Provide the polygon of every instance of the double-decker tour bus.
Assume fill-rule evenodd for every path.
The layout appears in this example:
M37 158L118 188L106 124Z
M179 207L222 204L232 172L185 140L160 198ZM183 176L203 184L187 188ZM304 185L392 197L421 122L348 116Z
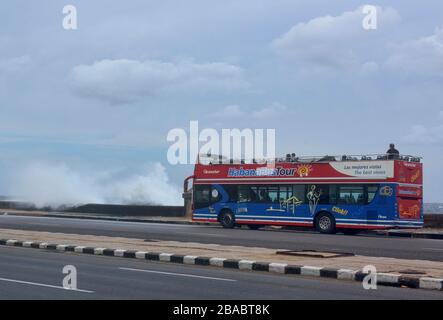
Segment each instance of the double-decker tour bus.
M185 185L192 179L192 217L194 221L209 222L219 222L224 228L232 228L237 225L248 225L252 230L268 225L314 227L321 233L333 233L340 231L351 235L363 229L414 228L423 227L423 214L422 191L423 176L421 159L417 156L385 155L307 157L276 159L270 162L257 163L254 159L252 163L225 161L219 156L203 163L200 156L195 166L194 175L187 178Z

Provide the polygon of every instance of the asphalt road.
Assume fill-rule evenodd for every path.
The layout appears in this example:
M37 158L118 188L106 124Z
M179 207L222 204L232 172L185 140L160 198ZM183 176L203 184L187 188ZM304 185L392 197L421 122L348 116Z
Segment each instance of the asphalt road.
M132 238L151 239L220 244L263 247L281 249L331 251L349 252L360 255L439 261L443 261L443 240L398 238L366 235L349 236L339 234L335 235L326 235L308 231L270 230L224 229L218 226L181 225L177 224L145 223L120 222L112 221L62 218L29 217L17 216L0 216L0 228L81 234L126 237Z
M365 290L360 283L317 278L309 278L253 272L221 269L214 267L203 267L157 262L140 261L121 258L75 254L16 247L0 247L0 299L180 299L209 299L213 300L246 299L261 299L265 300L280 299L443 299L443 292L378 286L377 290ZM77 291L62 288L63 275L62 270L65 265L74 265L77 270Z

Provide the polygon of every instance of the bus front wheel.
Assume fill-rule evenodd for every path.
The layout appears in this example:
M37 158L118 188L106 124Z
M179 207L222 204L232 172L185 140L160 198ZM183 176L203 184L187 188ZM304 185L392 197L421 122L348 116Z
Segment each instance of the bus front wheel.
M330 214L326 212L322 212L320 213L319 213L315 220L315 224L316 230L320 232L321 233L329 234L333 234L336 232L335 227L335 221L334 217Z
M234 228L235 224L235 219L233 213L229 211L224 211L226 212L222 212L220 216L220 221L221 225L225 228Z

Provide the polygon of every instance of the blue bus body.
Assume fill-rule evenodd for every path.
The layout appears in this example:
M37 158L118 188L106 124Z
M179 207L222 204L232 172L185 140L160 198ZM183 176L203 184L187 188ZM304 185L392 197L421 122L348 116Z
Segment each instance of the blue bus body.
M238 189L239 186L217 184L195 185L195 192L199 192L199 187L210 195L206 206L203 202L194 207L193 216L194 221L218 222L224 212L232 212L237 225L278 225L314 227L315 220L319 213L325 212L333 216L336 229L382 229L399 227L400 228L418 228L423 226L423 211L421 203L420 219L400 219L397 201L397 183L378 183L376 184L361 184L357 186L364 191L363 198L352 203L346 198L340 197L342 190L352 189L356 185L336 184L315 184L319 188L335 188L335 194L331 194L326 201L318 201L318 203L312 203L306 198L312 184L298 185L300 189L306 188L302 199L297 198L288 201L278 196L274 199L266 199L259 201L250 199L243 201L236 196L232 189ZM286 195L288 189L294 185L271 185L279 193L282 186ZM266 187L266 185L252 187Z

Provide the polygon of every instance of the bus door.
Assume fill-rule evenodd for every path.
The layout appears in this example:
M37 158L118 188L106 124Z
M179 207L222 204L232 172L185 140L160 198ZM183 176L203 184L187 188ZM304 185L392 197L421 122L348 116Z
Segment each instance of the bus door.
M194 214L203 215L215 215L216 211L213 205L219 200L221 196L219 191L214 187L210 185L194 185Z
M393 210L389 209L393 206L388 199L380 193L380 186L377 184L368 184L366 187L366 202L365 211L366 219L370 221L383 220L389 220L393 218L391 213Z

